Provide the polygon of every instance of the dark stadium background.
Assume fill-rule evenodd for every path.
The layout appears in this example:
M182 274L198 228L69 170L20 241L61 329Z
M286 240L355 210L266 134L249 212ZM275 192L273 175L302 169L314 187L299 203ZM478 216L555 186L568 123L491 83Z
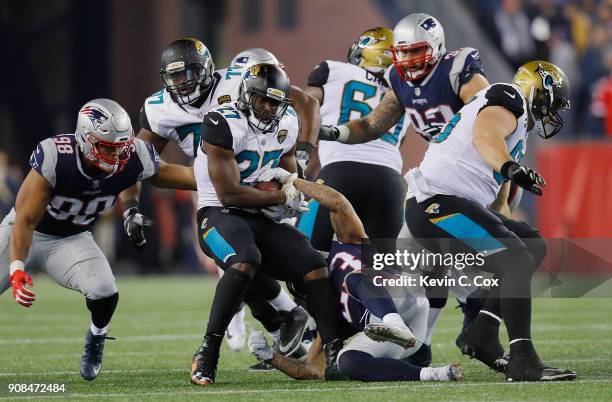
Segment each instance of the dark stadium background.
M509 81L515 68L529 59L544 58L564 68L572 85L572 111L566 114L566 126L556 138L545 143L538 138L531 138L526 163L537 168L550 184L541 200L525 195L517 215L535 223L547 237L612 237L612 1L608 0L428 0L424 1L376 0L119 0L108 1L50 0L46 1L0 0L0 35L2 42L0 124L0 218L10 210L20 181L27 169L28 156L38 141L55 133L73 132L77 110L86 101L101 96L117 100L132 116L134 128L138 130L138 112L145 98L160 89L159 57L165 45L180 36L196 36L210 48L217 68L224 68L235 53L250 47L264 47L276 54L285 66L294 84L304 87L309 70L323 59L344 60L348 46L362 30L376 26L391 27L406 14L419 11L435 15L445 27L447 50L469 45L479 49L490 82ZM145 188L142 203L144 211L157 222L149 234L149 245L145 252L135 251L122 232L117 212L101 220L94 234L117 272L184 272L204 269L193 244L191 193ZM406 167L417 164L425 147L424 140L408 137L405 155ZM179 163L189 163L171 143L162 158Z

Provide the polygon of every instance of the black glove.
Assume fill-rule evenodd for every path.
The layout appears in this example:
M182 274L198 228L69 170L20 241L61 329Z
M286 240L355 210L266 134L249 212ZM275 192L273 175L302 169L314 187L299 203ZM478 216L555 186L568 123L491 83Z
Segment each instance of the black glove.
M319 132L319 140L330 141L336 141L340 133L339 134L339 129L335 126L320 125Z
M542 190L536 186L542 187L546 186L545 180L537 172L530 168L521 165L514 161L508 161L503 164L500 174L507 179L515 183L520 187L540 196L542 195Z
M151 226L153 222L140 213L137 202L124 202L124 208L126 208L123 214L124 220L124 228L126 233L130 239L137 248L142 248L146 243L146 239L144 233L144 227Z

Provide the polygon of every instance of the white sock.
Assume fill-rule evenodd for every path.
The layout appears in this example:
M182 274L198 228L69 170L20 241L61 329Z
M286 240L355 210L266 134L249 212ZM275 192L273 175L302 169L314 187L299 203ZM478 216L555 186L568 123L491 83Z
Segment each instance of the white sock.
M297 305L285 291L282 288L278 296L268 302L278 311L290 311L294 309Z
M278 343L280 339L280 329L275 331L269 332L269 333L274 342L274 343Z
M430 307L428 315L427 324L427 332L426 336L424 340L424 344L431 345L431 341L433 332L433 329L437 321L442 310L441 308L432 308Z
M448 372L448 365L443 367L423 367L420 372L420 381L449 381Z
M108 333L108 325L101 329L97 327L92 323L91 322L90 329L92 333L92 334L96 336L105 335Z

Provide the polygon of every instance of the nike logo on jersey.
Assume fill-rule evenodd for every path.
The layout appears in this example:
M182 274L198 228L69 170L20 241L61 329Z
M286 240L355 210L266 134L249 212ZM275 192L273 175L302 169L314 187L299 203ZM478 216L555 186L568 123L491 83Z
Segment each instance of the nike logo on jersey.
M516 94L511 94L508 92L504 90L503 92L513 99L515 98Z
M215 125L219 124L218 123L218 121L214 120L211 118L208 119Z

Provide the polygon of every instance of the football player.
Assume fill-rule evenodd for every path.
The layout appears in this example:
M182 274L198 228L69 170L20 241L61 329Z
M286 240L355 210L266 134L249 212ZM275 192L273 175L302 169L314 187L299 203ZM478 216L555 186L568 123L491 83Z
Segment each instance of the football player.
M237 94L240 81L239 71L231 66L227 69L216 70L210 52L202 42L194 38L181 38L169 44L162 53L160 73L165 88L146 99L140 113L140 130L137 137L153 145L158 153L162 152L169 141L175 142L186 156L193 158L200 143L200 133L203 116L214 107ZM258 294L248 291L245 300L252 310L253 315L261 321L271 334L279 343L280 350L284 353L291 353L299 346L299 342L295 341L297 331L303 334L308 316L275 281L262 282ZM246 337L244 318L244 311L242 307L236 314L227 337L228 345L234 350L240 350L245 345ZM146 243L143 228L143 222L139 220L128 220L131 216L126 214L125 228L130 238L140 247ZM124 192L127 198L137 199L140 191L137 185ZM292 312L289 320L281 321L276 310ZM302 102L302 110L308 111L314 107L309 103L317 103L314 98L309 97L311 102ZM129 213L134 214L139 213L138 203L129 204ZM258 53L249 58L254 61L257 57L271 58L265 54Z
M120 105L110 99L95 99L85 104L79 111L75 133L57 135L40 142L30 157L31 169L20 188L14 208L0 226L0 294L11 286L14 299L24 307L31 307L35 299L31 272L41 270L62 286L81 292L91 313L91 324L86 333L84 352L81 360L80 373L85 380L94 380L101 370L104 345L110 321L118 302L118 290L109 263L93 239L90 229L101 214L113 206L119 193L136 182L149 179L155 186L195 190L196 186L192 168L164 163L151 145L134 137L129 116ZM144 220L141 214L138 219Z
M290 82L285 72L279 67L269 64L258 64L250 67L242 78L236 103L222 105L207 114L202 125L202 141L194 165L198 186L198 228L201 248L226 272L218 282L204 339L192 360L191 381L196 384L205 385L214 383L222 338L232 316L240 304L248 287L258 290L260 281L269 275L275 279L299 283L305 287L309 309L315 320L325 346L328 378L335 375L337 353L343 344L338 339L339 310L328 278L324 259L309 243L307 238L292 226L272 220L296 215L305 209L302 195L289 181L279 189L264 191L251 186L260 174L279 165L292 172L296 172L295 150L298 132L298 119L289 101Z
M401 176L402 162L399 147L405 134L403 113L396 125L378 139L357 145L348 145L332 141L319 141L318 156L322 169L318 177L322 182L343 194L355 208L369 235L373 238L397 238L403 222L403 205L405 197L404 182ZM393 32L386 28L378 27L364 31L349 49L346 62L327 60L318 64L310 74L306 91L319 100L321 107L321 122L328 125L343 124L366 115L378 106L382 97L390 89L383 78L384 72L393 61L390 47L393 43ZM310 237L314 247L321 251L329 252L333 233L327 209L312 200L309 213L300 217L297 227ZM308 170L308 176L316 176L315 162Z
M541 195L546 182L537 172L519 163L526 151L527 134L536 134L549 139L561 129L563 121L558 112L569 108L570 90L567 78L563 71L553 64L543 61L531 61L519 68L511 84L494 84L479 92L474 99L463 107L431 142L423 160L418 167L408 171L408 200L406 206L406 221L411 232L422 246L429 250L438 252L444 248L456 252L483 253L485 264L481 269L493 273L500 286L491 286L484 306L465 335L464 352L480 360L491 368L502 371L497 362L504 353L499 337L499 326L503 319L509 336L510 356L505 369L507 381L542 381L575 379L576 372L544 366L538 357L531 338L531 303L530 284L532 275L546 255L546 242L535 228L524 222L515 221L486 208L496 197L503 182L510 181L537 195Z
M341 351L338 357L339 372L342 378L366 381L408 381L412 380L435 381L462 380L463 375L456 364L432 368L415 366L403 360L419 348L419 340L425 336L428 306L426 297L416 298L407 292L401 297L391 297L383 288L373 289L371 279L362 272L362 242L367 236L361 221L349 202L343 195L327 186L298 179L294 183L296 187L329 209L332 228L336 234L328 258L331 279L338 297L344 308L343 318L357 333ZM319 336L314 342L305 361L282 356L273 352L262 333L254 330L249 337L249 348L254 355L296 379L319 379L324 377L325 362ZM277 167L268 177L284 182L291 176Z
M413 129L428 141L440 133L441 128L452 119L453 115L479 91L489 85L482 69L478 50L470 47L466 47L451 51L446 51L444 31L439 21L430 15L418 13L405 16L394 28L391 50L394 65L385 72L385 79L393 90L387 91L381 101L367 116L330 127L321 125L320 140L333 140L348 144L359 144L378 139L390 138L389 130L404 118L404 114L408 115ZM430 309L428 321L428 331L423 347L410 358L416 364L428 366L431 362L431 339L434 326L447 300L446 295L434 294L429 296L430 302ZM471 299L469 304L462 306L465 314L464 327L468 326L482 304L482 299Z

